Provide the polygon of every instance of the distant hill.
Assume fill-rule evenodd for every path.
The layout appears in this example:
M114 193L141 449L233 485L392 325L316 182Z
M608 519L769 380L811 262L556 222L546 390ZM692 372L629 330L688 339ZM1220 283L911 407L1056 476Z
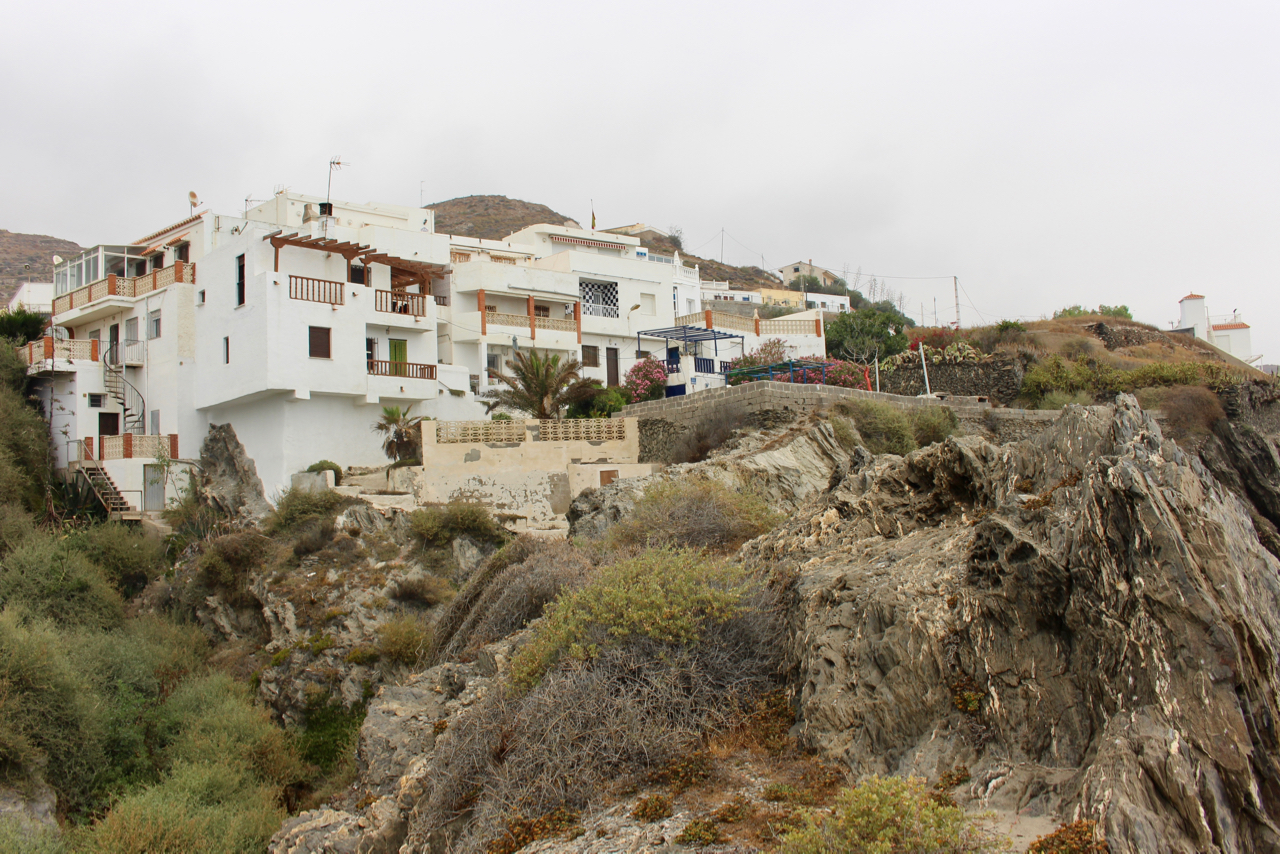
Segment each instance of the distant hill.
M52 282L52 256L56 254L68 259L81 251L81 247L70 241L45 235L17 233L0 229L0 302L6 304L20 282L27 281Z
M684 252L680 252L681 261L687 266L698 265L700 278L705 281L729 282L731 286L740 286L745 289L757 289L761 287L776 288L782 287L780 280L762 268L755 266L739 267L692 255ZM668 237L652 231L644 231L635 234L650 251L665 255L673 255L678 249L675 243Z
M435 232L500 241L512 233L532 225L545 224L580 226L568 217L543 205L497 195L477 195L457 198L424 206L435 212Z

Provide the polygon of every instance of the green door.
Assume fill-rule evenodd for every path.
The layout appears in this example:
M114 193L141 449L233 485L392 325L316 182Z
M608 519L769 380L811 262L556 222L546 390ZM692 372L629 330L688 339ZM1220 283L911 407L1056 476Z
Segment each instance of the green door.
M407 340L389 339L389 349L390 373L394 376L407 376L407 369L404 364L407 363Z

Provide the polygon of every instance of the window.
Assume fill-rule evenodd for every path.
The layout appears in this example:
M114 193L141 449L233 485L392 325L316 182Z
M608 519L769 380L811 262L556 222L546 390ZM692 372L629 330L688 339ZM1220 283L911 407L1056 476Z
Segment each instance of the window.
M203 306L206 302L206 291L201 289L198 293L198 304Z
M190 244L185 242L178 245L175 250L175 258L185 263L189 261L189 252Z
M549 307L539 305L535 305L534 312L535 317L545 317L549 318Z
M229 347L229 337L223 337L223 348L224 364L229 364L229 356L230 352Z
M636 358L642 360L650 356L650 351L640 350L636 350Z
M651 294L644 294L642 293L640 297L640 314L648 316L652 316L656 315L656 303L655 296Z
M91 393L88 395L89 407L92 408L103 408L105 404L105 394L101 393Z
M126 320L125 325L125 338L126 342L131 342L140 340L138 334L139 322L137 317L131 317Z
M246 269L245 265L246 259L245 255L241 254L236 258L237 270L236 293L236 306L244 305L246 300Z
M94 340L101 341L101 329L95 329L90 332L88 336L90 340Z
M795 266L794 268L793 266L793 272L798 273L800 272L800 268L799 266Z
M580 297L582 305L582 311L584 315L612 318L619 318L618 301L618 287L616 282L606 282L580 281Z
M160 410L152 410L150 414L151 435L160 435Z
M158 309L149 313L148 334L148 339L158 339L161 335L162 326L161 323L161 311Z
M584 367L599 367L599 350L598 346L586 345L582 345L582 363Z
M450 256L451 263L463 263L471 261L471 253L455 251L451 251Z
M150 266L152 270L158 270L164 268L164 257L163 252L150 257Z
M322 358L327 359L331 358L331 328L321 327L310 326L309 331L309 357L314 358Z
M487 368L490 372L497 373L501 372L503 358L500 353L488 353L486 358Z
M495 305L485 304L485 313L496 313L497 309Z
M377 338L366 338L366 359L371 362L377 360Z

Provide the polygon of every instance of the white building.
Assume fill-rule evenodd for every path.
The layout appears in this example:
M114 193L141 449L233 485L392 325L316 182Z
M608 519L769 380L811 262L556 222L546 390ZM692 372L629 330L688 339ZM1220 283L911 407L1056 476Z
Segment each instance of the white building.
M8 308L11 312L21 306L29 311L46 315L50 315L54 290L54 283L22 282L8 304Z
M705 302L725 301L730 302L752 303L757 305L762 304L762 296L758 290L744 290L732 289L728 282L711 282L705 281L700 284L701 299Z
M1192 293L1179 300L1180 310L1179 331L1186 331L1243 361L1252 362L1261 357L1252 353L1250 326L1242 321L1238 310L1228 315L1210 315L1203 295Z
M435 234L431 209L336 202L285 192L237 217L202 212L128 244L96 246L55 268L54 335L20 348L47 404L60 467L72 467L89 458L104 463L134 509L156 509L165 496L134 487L147 481L144 466L161 466L165 456L195 458L211 424L232 423L272 498L297 472L322 459L356 467L387 464L373 425L387 405L445 421L483 418L482 396L517 348L538 348L582 360L586 376L617 386L637 360L649 354L685 369L668 379L672 394L713 383L733 359L771 337L782 337L807 356L824 353L820 319L761 330L750 319L702 312L697 268L645 252L636 237L556 225L532 226L499 241ZM665 333L686 324L721 329L712 359L671 346Z

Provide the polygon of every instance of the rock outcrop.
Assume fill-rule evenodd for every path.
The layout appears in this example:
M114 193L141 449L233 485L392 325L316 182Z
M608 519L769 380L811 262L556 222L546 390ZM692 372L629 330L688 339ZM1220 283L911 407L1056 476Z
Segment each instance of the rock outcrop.
M211 425L201 448L199 484L201 495L210 505L234 518L243 518L255 521L265 516L271 509L265 498L264 490L253 460L248 457L231 424Z
M804 741L861 775L871 773L938 775L962 763L970 769L969 798L983 808L1098 820L1113 853L1279 851L1280 562L1261 545L1248 506L1170 440L1130 396L1122 396L1111 407L1068 407L1054 426L1031 440L998 448L977 437L954 438L903 457L864 459L837 474L830 489L791 522L744 547L745 558L772 573L790 594L791 666Z
M849 459L849 454L835 439L828 422L811 417L800 423L783 428L742 435L705 461L670 466L653 475L619 480L607 486L586 490L573 501L567 514L570 537L596 538L633 509L636 501L650 486L663 481L698 475L721 481L731 488L756 490L774 510L792 512L827 487L833 472Z

